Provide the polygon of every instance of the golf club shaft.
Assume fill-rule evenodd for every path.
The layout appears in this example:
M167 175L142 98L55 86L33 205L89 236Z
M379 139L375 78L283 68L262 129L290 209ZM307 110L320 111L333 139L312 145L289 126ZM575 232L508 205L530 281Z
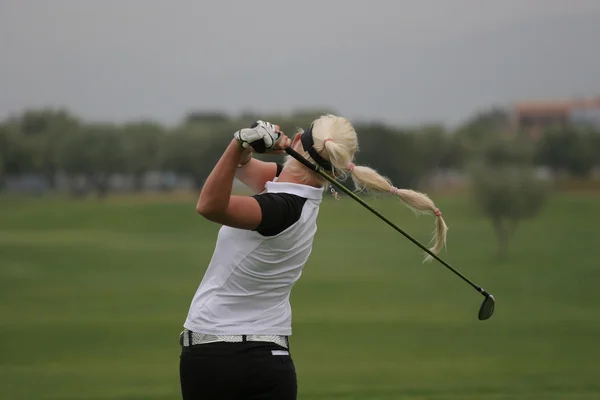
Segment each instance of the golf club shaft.
M330 176L319 166L310 162L290 147L285 149L285 152L300 162L308 168L322 176L330 182L335 185L385 222L403 235L449 269L479 292L485 296L489 294L483 289L475 284L434 253L392 222L379 212L365 202L343 185Z

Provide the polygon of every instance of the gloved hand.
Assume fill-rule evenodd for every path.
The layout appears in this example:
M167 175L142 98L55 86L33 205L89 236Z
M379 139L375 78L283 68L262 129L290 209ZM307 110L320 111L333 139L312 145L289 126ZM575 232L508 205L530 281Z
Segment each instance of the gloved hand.
M274 147L281 134L276 126L270 123L264 121L258 120L249 128L240 129L234 133L234 138L240 143L243 148L247 148L251 146L257 153L264 153L265 151Z

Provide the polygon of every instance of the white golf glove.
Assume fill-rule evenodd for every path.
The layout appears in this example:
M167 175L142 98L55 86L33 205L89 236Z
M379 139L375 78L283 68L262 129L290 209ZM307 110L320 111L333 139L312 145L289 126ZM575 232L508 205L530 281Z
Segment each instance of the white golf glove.
M281 132L276 132L276 127L272 124L264 121L258 120L249 128L240 129L234 133L234 138L240 143L242 147L247 149L248 147L252 146L255 151L259 153L263 153L268 149L272 149L277 141L281 137Z

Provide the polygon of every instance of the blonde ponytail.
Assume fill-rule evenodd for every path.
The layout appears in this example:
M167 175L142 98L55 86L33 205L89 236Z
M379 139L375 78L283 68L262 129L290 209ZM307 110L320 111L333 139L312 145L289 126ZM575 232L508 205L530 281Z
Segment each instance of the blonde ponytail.
M329 114L320 117L313 122L310 134L314 142L313 149L324 159L331 163L332 171L326 171L339 179L346 179L349 172L358 191L366 190L396 195L406 206L417 214L427 214L436 216L436 227L430 251L437 255L446 245L447 227L441 213L430 198L425 194L411 190L395 188L390 181L371 168L364 166L357 166L352 163L355 154L358 150L358 142L356 133L351 123L345 118ZM322 186L328 186L328 181L316 173L305 168L293 158L288 156L285 165L300 182L316 182ZM298 152L304 157L314 162L307 152L299 147ZM425 262L430 261L433 257L427 253ZM304 131L297 132L302 135Z
M362 190L366 189L370 191L381 192L385 192L398 196L403 203L416 214L427 214L436 216L436 229L432 241L434 244L429 250L437 255L442 249L446 247L446 237L448 228L443 218L442 214L429 197L425 194L413 190L396 188L391 184L390 180L382 176L371 168L364 166L359 166L349 163L347 168L357 189ZM433 258L428 253L424 262L430 261Z

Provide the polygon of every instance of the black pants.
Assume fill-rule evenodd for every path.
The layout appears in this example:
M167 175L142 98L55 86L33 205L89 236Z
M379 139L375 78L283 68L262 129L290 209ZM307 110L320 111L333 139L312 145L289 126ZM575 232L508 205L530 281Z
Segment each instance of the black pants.
M191 347L182 347L180 359L180 381L183 400L227 400L240 399L249 400L260 399L295 400L297 396L297 384L295 367L290 354L283 355L279 352L290 352L275 343L259 342L225 343L220 342L196 345Z

